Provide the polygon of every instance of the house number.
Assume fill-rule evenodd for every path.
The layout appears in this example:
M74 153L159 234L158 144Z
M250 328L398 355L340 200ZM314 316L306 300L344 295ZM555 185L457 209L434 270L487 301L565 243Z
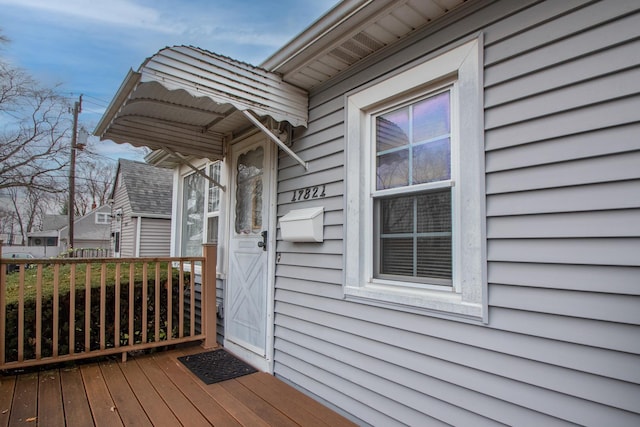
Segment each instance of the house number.
M325 192L325 185L320 186L316 186L295 190L293 192L293 196L290 202L295 202L299 201L325 197L326 193Z

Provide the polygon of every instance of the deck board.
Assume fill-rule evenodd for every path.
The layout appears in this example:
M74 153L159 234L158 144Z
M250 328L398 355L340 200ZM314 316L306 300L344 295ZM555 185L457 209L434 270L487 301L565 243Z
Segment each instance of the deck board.
M152 427L152 424L147 415L135 396L121 370L117 363L113 361L100 363L100 367L111 396L115 404L115 409L118 413L124 425L135 425Z
M17 379L13 376L9 377L0 377L0 427L5 427L9 425L9 419L11 414L10 410L15 388L16 380Z
M140 363L141 368L162 398L172 411L182 425L195 427L200 426L205 427L211 425L198 410L170 380L162 371L153 358L147 358L144 363Z
M350 426L354 427L357 425L344 417L333 410L329 410L322 404L282 381L272 375L264 373L260 373L254 376L254 377L266 385L271 394L276 396L284 401L287 401L303 408L330 426Z
M40 427L65 427L65 422L63 404L62 398L60 374L58 370L48 370L50 371L42 372L39 376L38 401L38 420L37 425Z
M64 409L64 415L68 426L89 426L93 425L93 418L91 412L87 395L84 386L81 373L79 367L73 367L60 370L62 394Z
M241 384L239 381L234 379L219 383L224 389L240 400L255 413L269 424L281 427L294 427L298 425L284 415L279 409L275 408Z
M154 426L163 427L170 427L179 425L179 421L162 399L149 380L145 375L138 364L129 362L119 365L122 371L128 380L130 386Z
M14 397L14 403L12 406L9 426L25 426L34 425L33 421L37 420L38 374L31 373L17 376Z
M181 391L190 402L199 409L208 422L216 426L233 427L242 425L232 416L212 397L203 391L200 386L200 382L192 377L186 368L176 359L165 354L160 354L152 356L156 361L165 374Z
M267 373L254 373L237 379L206 385L177 360L179 356L206 351L198 346L192 346L141 356L131 356L125 364L114 358L70 367L55 367L23 374L0 376L0 426L138 426L249 426L253 427L282 426L353 426L351 422Z
M252 376L246 376L238 378L238 382L246 388L250 390L272 406L277 407L296 423L302 425L313 427L327 427L328 425L317 417L311 412L298 405L288 396L281 393L277 393L268 385L264 383L258 378L261 375L254 375Z
M93 416L94 423L97 427L106 426L122 426L124 425L115 409L115 403L111 397L105 381L98 364L93 364L89 365L83 365L80 369Z

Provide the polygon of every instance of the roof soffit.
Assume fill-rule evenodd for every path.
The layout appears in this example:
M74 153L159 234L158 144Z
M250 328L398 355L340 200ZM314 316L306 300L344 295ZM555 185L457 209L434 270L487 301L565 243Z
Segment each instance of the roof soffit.
M342 2L311 26L304 32L261 64L266 69L282 74L285 81L305 89L310 90L339 74L365 58L405 38L428 25L463 4L467 0L410 0L396 1L348 0Z

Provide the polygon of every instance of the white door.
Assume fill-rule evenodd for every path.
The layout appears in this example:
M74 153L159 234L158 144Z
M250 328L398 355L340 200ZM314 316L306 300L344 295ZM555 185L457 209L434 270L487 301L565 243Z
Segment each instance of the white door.
M229 273L227 283L225 317L225 346L262 370L269 371L268 354L268 339L270 329L268 325L271 292L269 286L269 241L268 230L270 222L271 153L270 146L262 137L257 141L253 138L248 141L234 145L232 151L231 171L232 175L229 244Z

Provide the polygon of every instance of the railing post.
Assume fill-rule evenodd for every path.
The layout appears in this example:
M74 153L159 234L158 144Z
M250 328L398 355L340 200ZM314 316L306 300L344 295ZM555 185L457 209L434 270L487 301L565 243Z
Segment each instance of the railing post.
M217 253L217 244L203 244L203 257L205 258L204 265L202 269L202 305L204 309L202 319L205 336L204 348L212 348L217 346L216 337L216 316L217 312L216 301L216 275Z
M4 241L0 240L0 368L5 362L5 355L6 325L6 301L5 297L6 293L6 265L1 261L2 255L2 247Z

